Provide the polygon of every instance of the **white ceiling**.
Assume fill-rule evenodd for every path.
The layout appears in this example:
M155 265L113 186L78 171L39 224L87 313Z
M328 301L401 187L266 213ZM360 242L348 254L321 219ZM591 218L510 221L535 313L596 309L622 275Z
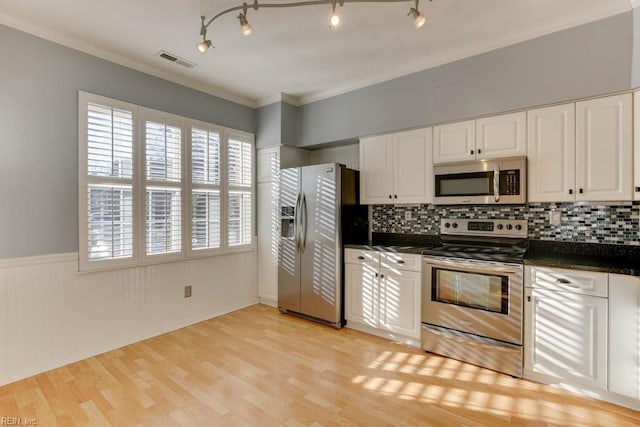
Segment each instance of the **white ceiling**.
M253 28L253 36L241 36L236 12L219 18L208 29L215 48L203 56L195 48L200 39L200 15L210 17L227 8L240 5L243 0L55 0L0 0L0 22L19 29L127 66L251 106L267 104L280 98L281 93L288 94L295 103L306 103L560 30L630 10L633 0L538 0L421 0L419 7L428 20L421 29L415 30L407 13L413 2L389 3L347 3L342 7L343 25L337 30L328 29L329 5L294 8L262 8L256 11L250 8L247 17ZM195 69L187 69L154 56L161 48L198 65ZM290 2L286 0L265 0L266 3Z

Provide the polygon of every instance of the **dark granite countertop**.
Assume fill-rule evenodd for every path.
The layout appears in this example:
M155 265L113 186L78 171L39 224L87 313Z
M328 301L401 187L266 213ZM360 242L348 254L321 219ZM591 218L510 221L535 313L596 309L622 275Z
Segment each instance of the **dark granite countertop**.
M386 251L402 253L417 254L422 254L422 250L441 244L439 236L435 235L404 234L396 233L373 233L371 245L345 244L345 248L360 249L378 251Z
M529 240L529 247L524 264L595 271L640 276L640 246L604 244L547 241L546 241L540 240Z
M640 276L640 246L587 243L565 242L538 240L528 240L529 247L524 261L525 265L533 265L622 274ZM388 233L373 233L371 245L356 245L348 244L344 247L351 248L417 254L421 254L423 249L429 248L440 244L440 239L438 235L427 235Z

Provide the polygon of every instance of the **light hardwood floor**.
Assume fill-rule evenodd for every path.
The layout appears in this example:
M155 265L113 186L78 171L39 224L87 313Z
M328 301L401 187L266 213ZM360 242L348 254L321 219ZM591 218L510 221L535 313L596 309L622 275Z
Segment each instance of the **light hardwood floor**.
M0 417L18 417L36 420L40 426L61 425L233 426L406 425L434 426L569 425L632 426L640 424L640 413L613 405L572 395L559 390L426 353L417 349L348 329L336 330L280 313L272 307L257 305L47 372L0 388Z

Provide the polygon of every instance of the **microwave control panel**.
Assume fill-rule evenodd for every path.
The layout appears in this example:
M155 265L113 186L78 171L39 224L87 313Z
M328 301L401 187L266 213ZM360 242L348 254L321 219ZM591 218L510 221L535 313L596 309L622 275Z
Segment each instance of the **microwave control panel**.
M520 170L501 170L500 173L500 195L520 195Z

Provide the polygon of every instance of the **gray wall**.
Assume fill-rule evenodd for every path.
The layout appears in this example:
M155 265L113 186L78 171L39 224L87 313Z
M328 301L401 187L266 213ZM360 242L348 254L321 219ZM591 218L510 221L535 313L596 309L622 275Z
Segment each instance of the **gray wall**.
M640 87L640 7L638 7L633 10L633 49L632 58L633 62L632 67L632 77L631 86L634 88Z
M281 123L282 129L281 133L282 135L282 144L295 146L298 145L298 137L297 133L298 125L298 107L284 102L281 103L282 113L282 119Z
M267 148L280 145L281 141L281 101L258 108L256 111L256 148L259 149Z
M357 137L524 108L561 101L630 89L631 83L633 32L633 13L629 12L545 36L337 96L302 106L298 112L298 146L305 146L352 139ZM640 18L635 10L636 21Z
M15 257L78 251L77 151L77 91L82 90L250 132L255 132L255 110L108 62L97 58L0 25L0 183L0 259Z

